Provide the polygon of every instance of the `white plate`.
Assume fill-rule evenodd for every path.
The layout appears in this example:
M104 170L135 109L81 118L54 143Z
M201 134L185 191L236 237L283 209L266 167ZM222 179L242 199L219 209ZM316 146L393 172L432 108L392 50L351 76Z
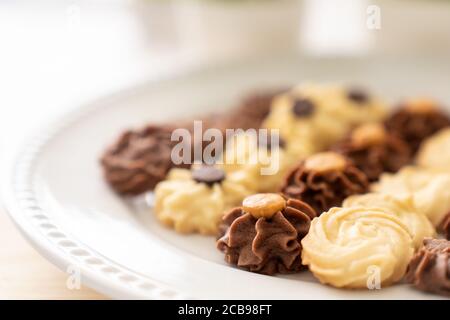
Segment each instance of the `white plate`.
M109 296L116 298L147 298L151 299L182 298L218 299L223 298L249 299L410 298L437 298L412 289L406 285L398 285L378 291L356 291L340 290L321 285L307 272L296 275L271 277L247 272L225 265L222 253L217 251L213 237L181 236L161 226L148 209L126 202L112 192L103 181L98 159L104 149L124 128L148 122L195 114L232 105L238 97L252 88L294 83L304 79L321 80L336 80L367 85L391 97L408 95L412 92L429 93L450 102L446 86L450 83L450 73L436 60L425 68L416 68L414 60L400 62L395 59L380 61L331 61L302 60L285 57L277 59L236 63L218 67L210 67L173 78L149 83L110 96L82 107L74 114L67 115L48 131L41 133L24 147L17 157L4 186L7 209L18 226L39 252L63 270L72 267L81 271L83 283Z

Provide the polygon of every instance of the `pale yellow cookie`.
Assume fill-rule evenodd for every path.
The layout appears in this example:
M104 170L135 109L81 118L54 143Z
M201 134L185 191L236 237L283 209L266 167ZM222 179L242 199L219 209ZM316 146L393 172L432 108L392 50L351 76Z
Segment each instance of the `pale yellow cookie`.
M389 194L398 198L403 199L408 197L412 197L414 205L419 212L425 214L435 227L439 226L442 220L450 210L450 173L438 170L420 168L411 166L405 168L394 174L383 174L380 178L379 182L372 185L372 190L380 193Z
M347 208L340 208L334 207L313 220L308 234L301 242L303 248L302 255L302 263L308 266L316 278L322 282L336 287L353 288L370 288L377 285L386 286L399 281L405 273L408 264L413 254L413 243L407 227L395 216L380 209L355 207Z
M450 172L450 128L447 128L440 131L423 142L420 148L416 159L416 163L420 166L431 168L441 168Z
M292 153L298 157L304 157L316 152L324 150L345 136L351 128L360 124L381 121L386 115L386 107L379 99L362 92L351 91L343 87L334 85L302 84L275 98L270 113L263 124L264 127L280 130L282 136L287 142L289 151L292 144Z
M239 178L236 179L233 174L227 174L225 178L219 182L211 184L195 181L191 170L181 169L172 169L168 175L167 180L160 182L155 189L155 205L154 210L158 219L165 224L173 228L180 233L197 233L211 235L217 234L220 220L225 211L235 206L240 205L243 199L254 192L239 182Z
M274 192L278 190L282 183L284 178L291 166L295 163L294 158L287 154L285 147L278 138L272 141L270 136L267 140L271 140L258 143L258 139L255 135L243 133L237 135L228 141L224 155L222 168L229 173L233 173L235 179L239 179L240 183L244 184L249 188L258 192Z
M418 211L414 205L413 197L407 197L402 199L398 199L390 195L377 193L369 193L362 195L355 195L351 196L344 201L342 206L346 207L379 208L386 213L389 213L394 215L402 221L408 229L413 238L413 243L416 250L422 246L424 237L433 237L435 234L435 230L426 216Z

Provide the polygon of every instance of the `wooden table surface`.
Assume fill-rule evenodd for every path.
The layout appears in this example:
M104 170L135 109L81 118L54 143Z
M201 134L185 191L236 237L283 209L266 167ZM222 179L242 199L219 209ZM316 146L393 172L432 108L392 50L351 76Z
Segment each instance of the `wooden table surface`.
M0 209L0 299L104 299L105 297L88 288L84 287L78 290L71 290L66 287L67 275L38 254L25 239L21 235L3 209Z

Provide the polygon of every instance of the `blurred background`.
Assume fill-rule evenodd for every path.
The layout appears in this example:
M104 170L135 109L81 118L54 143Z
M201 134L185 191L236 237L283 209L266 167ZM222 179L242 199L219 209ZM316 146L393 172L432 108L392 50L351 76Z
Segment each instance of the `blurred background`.
M0 160L15 149L25 137L50 120L84 102L116 89L166 74L179 72L202 65L258 56L276 56L285 52L321 59L387 57L399 59L415 59L418 69L436 58L450 65L450 0L194 0L0 0ZM29 248L12 228L0 208L0 242L12 244L0 250L0 293L0 297L26 297L35 291L35 297L41 297L33 286L46 289L44 297L65 297L64 278ZM77 297L97 296L88 291L85 296L80 293Z

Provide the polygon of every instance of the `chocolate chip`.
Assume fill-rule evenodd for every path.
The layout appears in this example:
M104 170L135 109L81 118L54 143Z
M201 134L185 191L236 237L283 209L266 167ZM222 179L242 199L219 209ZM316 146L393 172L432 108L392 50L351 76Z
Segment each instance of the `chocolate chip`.
M192 177L196 182L200 183L204 183L210 186L211 186L216 183L221 183L225 178L225 172L222 170L212 166L204 165L192 171Z
M311 100L303 98L295 100L293 108L293 113L298 117L305 117L309 116L314 113L315 108L314 104Z
M347 95L348 99L349 99L359 104L363 104L367 102L369 100L369 96L364 90L357 88L353 88L348 90Z

